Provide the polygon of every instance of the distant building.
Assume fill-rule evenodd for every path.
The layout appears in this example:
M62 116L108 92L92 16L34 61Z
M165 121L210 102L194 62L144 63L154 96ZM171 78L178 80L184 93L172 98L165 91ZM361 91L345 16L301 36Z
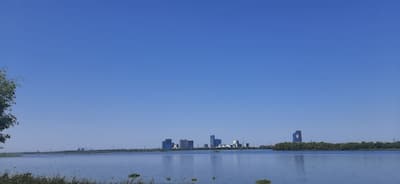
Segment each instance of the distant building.
M222 140L220 139L215 139L215 144L217 147L222 144Z
M179 148L182 149L193 149L194 147L194 142L193 140L189 140L183 139L181 140L180 141Z
M174 146L174 142L173 144L172 139L165 139L162 143L162 149L165 150L171 150Z
M220 146L222 144L222 140L220 139L215 139L215 142L214 143L216 147Z
M293 133L292 138L293 136L293 143L301 143L302 141L302 132L299 130L297 130L297 131Z
M188 147L189 149L193 149L194 147L194 141L193 140L189 140L188 143Z
M204 148L209 148L208 144L204 144Z
M82 152L86 150L83 148L78 148L77 150L78 152Z
M245 146L245 148L250 148L250 144L248 143L246 143Z
M215 135L211 135L210 138L210 148L215 148L216 147L215 144Z
M210 138L210 148L215 148L219 147L222 143L222 140L221 139L217 139L216 140L215 135L211 135Z
M238 140L234 140L232 145L231 146L231 147L236 148L241 148L242 146L239 142Z
M220 144L219 143L218 148L232 148L232 145L228 144Z

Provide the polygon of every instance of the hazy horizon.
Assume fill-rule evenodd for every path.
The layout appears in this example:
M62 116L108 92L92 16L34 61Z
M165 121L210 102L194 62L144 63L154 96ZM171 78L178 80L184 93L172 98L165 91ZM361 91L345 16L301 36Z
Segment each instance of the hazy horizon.
M295 1L290 3L266 1L247 2L239 1L122 1L118 3L105 1L1 1L0 6L0 51L0 67L6 67L10 77L18 79L16 104L13 110L17 116L20 124L5 131L13 136L2 145L2 151L45 151L75 149L82 147L90 149L115 148L157 148L165 138L194 140L195 146L209 143L209 135L214 134L225 143L230 143L235 139L257 145L291 141L291 134L296 130L302 130L304 141L348 142L353 141L387 141L400 140L400 60L399 51L400 13L397 8L400 2L392 1Z

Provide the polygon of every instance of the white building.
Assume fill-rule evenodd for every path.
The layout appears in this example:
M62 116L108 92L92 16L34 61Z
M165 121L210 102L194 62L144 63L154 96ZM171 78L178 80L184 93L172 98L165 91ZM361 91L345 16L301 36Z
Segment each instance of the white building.
M233 140L233 142L232 147L235 148L240 148L241 146L238 140Z

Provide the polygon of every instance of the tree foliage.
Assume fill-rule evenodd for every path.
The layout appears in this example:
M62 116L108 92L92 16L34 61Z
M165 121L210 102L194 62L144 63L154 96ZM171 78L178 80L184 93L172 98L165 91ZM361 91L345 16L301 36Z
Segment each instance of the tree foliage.
M0 142L3 143L7 140L6 139L10 138L10 135L1 132L5 131L4 130L9 128L17 124L17 119L11 112L11 108L15 103L15 94L16 88L17 86L15 81L11 79L7 78L6 71L1 69L0 70Z

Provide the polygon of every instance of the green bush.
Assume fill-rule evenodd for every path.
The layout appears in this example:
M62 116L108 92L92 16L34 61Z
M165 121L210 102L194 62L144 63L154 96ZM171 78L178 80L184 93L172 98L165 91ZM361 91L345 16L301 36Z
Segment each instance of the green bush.
M3 184L96 184L93 182L91 182L87 180L78 180L76 179L68 180L64 177L40 177L34 176L30 173L11 175L10 175L6 173L1 176L0 177L0 183Z
M261 179L263 180L258 180L257 179L256 184L271 184L271 181L266 179Z

